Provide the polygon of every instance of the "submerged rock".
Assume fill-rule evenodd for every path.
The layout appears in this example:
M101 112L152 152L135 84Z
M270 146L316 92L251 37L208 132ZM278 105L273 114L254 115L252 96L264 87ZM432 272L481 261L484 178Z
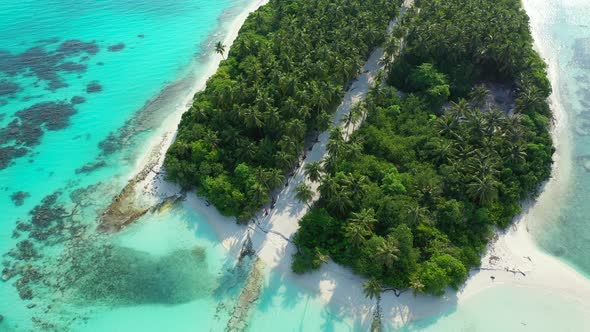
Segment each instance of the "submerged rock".
M16 93L21 89L19 85L17 83L11 82L7 80L0 80L0 96L12 95Z
M77 40L71 40L65 41L56 48L46 46L58 41L52 38L51 42L41 42L19 54L13 54L4 50L0 50L0 72L10 77L12 77L22 74L28 76L35 76L39 82L43 81L47 83L46 89L52 91L63 87L68 86L61 74L69 72L83 72L87 69L86 65L74 62L70 58L79 56L85 54L88 56L94 55L99 52L99 47L94 41L90 42L85 42ZM14 94L17 90L14 84L6 85L2 90L6 94Z
M112 45L108 47L108 51L113 52L117 52L123 50L125 48L125 44L123 43L119 43Z
M29 300L33 298L33 293L30 287L26 286L22 286L17 283L17 285L16 285L19 295L19 297L23 300Z
M75 96L71 98L70 102L75 105L83 103L86 101L86 98L85 98L81 96Z
M77 174L86 173L90 173L96 170L105 166L106 166L106 162L104 161L98 161L100 162L91 163L87 164L82 167L75 170L76 175Z
M103 89L101 85L97 82L96 81L89 83L86 88L86 92L89 93L94 93L101 92Z
M40 256L36 250L32 241L28 240L23 240L18 242L15 248L11 250L8 254L15 259L27 261L38 258Z
M0 169L7 167L13 159L23 156L30 151L24 147L31 147L40 144L41 139L46 131L59 131L69 126L69 118L77 112L71 103L63 102L41 102L19 111L15 112L15 118L4 127L0 129L0 145L7 145L0 148Z
M243 331L247 330L250 312L255 303L258 299L262 288L264 266L261 260L255 257L251 265L251 270L246 281L246 283L242 290L228 322L225 331L229 332L238 331Z
M20 206L24 204L24 201L28 196L29 198L30 194L26 192L22 191L18 191L16 192L15 192L10 196L12 201L15 206Z

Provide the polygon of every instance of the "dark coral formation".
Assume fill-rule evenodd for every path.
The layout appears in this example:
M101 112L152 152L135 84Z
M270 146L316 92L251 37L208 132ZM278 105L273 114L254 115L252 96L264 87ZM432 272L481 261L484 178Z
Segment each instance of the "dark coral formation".
M34 234L45 231L55 224L59 224L59 221L67 215L67 211L63 205L58 204L57 200L61 196L61 192L57 192L45 197L40 204L34 207L29 213L31 216L31 221L33 228L30 236L37 238ZM43 239L47 238L45 235Z
M0 169L3 169L9 166L12 160L23 156L27 154L29 150L25 148L21 148L12 146L7 146L9 147L0 147Z
M18 192L14 192L10 197L15 206L19 206L23 205L25 199L29 197L30 195L29 193L22 191L16 191Z
M58 66L56 67L60 70L66 72L79 72L77 73L85 72L87 69L87 65L83 64L79 64L69 61Z
M99 147L103 152L104 155L109 155L117 151L120 146L121 142L115 135L111 133L104 140L99 143Z
M19 54L13 54L5 50L0 50L0 72L13 77L20 74L33 75L39 80L47 83L46 89L53 91L68 85L60 75L60 73L75 72L80 73L86 71L87 66L68 60L68 58L75 57L85 54L88 55L94 55L99 52L99 48L95 41L85 42L77 40L71 40L65 41L56 48L51 50L46 47L58 41L54 39L40 41L41 45L30 48Z
M80 168L76 169L75 172L77 174L86 173L90 173L96 170L105 166L106 166L106 162L104 161L97 161L99 162L89 163L85 165Z
M24 240L17 243L16 247L9 252L9 256L10 256L16 259L21 260L27 261L38 258L40 256L34 246L33 242L29 240Z
M16 93L20 90L20 86L17 83L11 82L7 80L0 80L0 96L12 95Z
M15 285L22 299L29 300L34 296L32 285L39 282L46 274L39 271L44 267L40 263L42 256L37 248L59 243L78 235L87 227L77 224L72 218L76 211L68 213L63 205L58 204L58 198L62 195L58 192L47 196L29 212L31 218L27 221L18 221L16 226L15 233L19 234L28 232L28 238L18 242L16 246L5 255L13 261L3 261L2 280L7 281L18 276Z
M91 55L95 55L99 52L99 48L95 41L89 42L85 42L78 40L69 40L62 43L58 48L57 52L65 56L69 56L78 55L84 53Z
M28 152L29 148L39 144L45 130L52 131L56 131L66 128L69 124L69 118L77 112L71 103L64 102L41 102L15 113L16 118L5 127L0 129L0 145L6 145L12 143L12 145L5 146L0 148L0 169L7 167L13 159L23 156Z
M30 101L30 100L42 98L45 96L43 95L29 95L31 96L26 96L21 98L21 101L26 102Z
M86 98L81 96L75 96L71 98L70 102L75 105L84 103L86 100Z
M86 92L89 93L94 93L101 92L103 88L102 87L98 82L94 81L87 85Z
M123 43L119 43L112 45L108 47L108 51L113 52L117 52L123 50L125 48L125 44Z

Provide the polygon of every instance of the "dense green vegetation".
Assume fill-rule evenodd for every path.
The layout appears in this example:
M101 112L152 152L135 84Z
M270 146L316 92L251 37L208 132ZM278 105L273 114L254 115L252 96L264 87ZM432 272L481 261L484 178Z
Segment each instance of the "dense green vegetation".
M375 87L360 108L367 120L348 141L339 128L333 129L328 147L329 156L320 162L305 166L309 179L320 182L320 199L302 220L294 242L299 246L293 262L293 270L299 273L319 267L327 257L350 267L356 272L371 279L366 286L367 293L374 295L377 285L399 288L412 288L416 291L440 295L447 286L458 287L465 279L470 268L480 264L480 255L491 235L493 227L505 228L520 211L520 202L536 194L540 184L550 176L553 148L548 130L551 116L546 100L550 93L550 85L546 77L545 65L533 49L526 13L521 9L520 0L431 0L419 2L420 10L411 10L396 36L405 36L405 49L391 66L387 81L394 87ZM479 83L485 81L500 82L514 88L516 95L514 112L506 113L488 104L488 90ZM409 93L400 96L395 87Z
M340 102L345 88L358 73L365 59L373 48L384 41L388 22L396 15L399 3L388 0L272 0L247 19L228 55L203 92L199 93L191 109L183 115L176 140L167 153L165 167L169 178L187 188L197 188L199 194L206 197L224 214L237 216L240 221L248 221L269 199L269 193L283 183L285 174L291 171L302 153L305 138L317 131L326 129L329 125L332 113ZM219 42L215 48L218 53L224 55L226 47Z

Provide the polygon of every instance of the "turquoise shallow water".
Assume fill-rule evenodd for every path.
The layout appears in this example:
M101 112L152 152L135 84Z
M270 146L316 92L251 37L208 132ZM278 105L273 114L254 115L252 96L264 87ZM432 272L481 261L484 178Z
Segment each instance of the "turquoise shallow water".
M226 34L221 23L232 20L251 2L240 0L220 0L122 1L28 1L0 3L0 129L0 160L0 210L0 252L6 253L27 236L25 231L13 233L17 222L25 222L31 219L30 211L48 195L59 191L57 202L65 208L60 214L75 213L73 220L77 223L94 224L98 213L123 186L143 151L142 142L156 133L163 120L174 111L191 88L191 82L205 70L213 36ZM112 286L116 289L125 286L127 299L113 299L103 293L86 300L77 293L38 286L33 288L34 299L22 302L15 287L17 277L0 284L0 312L4 317L0 330L16 331L37 330L41 322L54 329L93 330L135 330L143 323L146 330L158 330L174 321L187 328L197 320L209 325L214 324L213 316L225 293L215 292L220 274L227 258L199 215L178 207L169 212L148 216L139 225L105 241L115 248L114 254L122 263L135 262L147 273L158 273L158 277L144 278L120 267L114 277L131 279L129 284ZM34 241L37 251L43 257L37 260L41 273L61 275L56 271L63 244ZM196 260L198 269L183 269L182 258L186 256ZM150 270L169 265L176 266L177 276ZM145 286L149 296L138 298L134 282ZM192 284L194 280L200 281L184 293L180 287ZM188 254L197 247L205 253ZM4 254L3 262L12 258Z
M476 331L480 332L507 331L537 331L541 332L560 331L587 331L590 327L590 319L585 311L580 308L576 300L562 297L558 294L546 291L533 290L503 286L488 289L461 303L455 310L410 324L402 331Z
M28 236L26 230L13 234L17 221L24 223L33 217L28 213L49 194L59 192L55 206L63 206L62 215L73 215L71 224L94 224L98 214L123 187L145 148L144 141L156 135L163 121L176 110L194 80L205 72L211 43L227 32L222 23L233 20L252 0L94 1L48 1L0 2L0 129L0 173L0 253L6 253ZM29 262L46 274L50 286L34 285L34 299L22 301L15 286L17 276L0 284L0 314L4 316L0 331L38 330L43 325L60 330L87 331L223 331L227 326L252 265L239 265L221 246L203 216L181 204L148 215L114 237L91 237L73 246L76 251L63 261L63 242L34 241L40 257ZM545 17L536 20L551 54L557 54L561 99L571 119L569 129L573 134L573 185L567 189L567 203L559 213L538 222L534 230L541 246L587 274L590 270L590 228L586 227L589 176L584 166L590 159L586 141L590 118L584 111L590 109L590 28L589 5L583 2L532 0L531 4ZM590 324L573 300L554 294L502 286L484 291L447 312L415 322L404 328L410 331L521 331L589 330ZM335 312L314 295L275 273L264 273L261 293L247 320L248 331L362 331L367 326ZM65 270L80 271L70 283ZM88 253L100 253L105 256L89 257ZM81 258L76 268L72 256ZM3 261L15 261L9 255Z
M556 64L557 72L559 78L560 100L568 117L566 130L572 135L566 147L571 151L571 156L566 162L572 165L567 184L566 195L559 207L560 211L556 216L543 221L536 234L542 247L549 252L560 257L590 277L590 231L589 225L590 206L587 201L590 194L590 51L590 4L586 1L550 1L544 4L540 4L536 5L545 9L542 23L538 23L539 29L546 39L548 48L555 56L552 61Z

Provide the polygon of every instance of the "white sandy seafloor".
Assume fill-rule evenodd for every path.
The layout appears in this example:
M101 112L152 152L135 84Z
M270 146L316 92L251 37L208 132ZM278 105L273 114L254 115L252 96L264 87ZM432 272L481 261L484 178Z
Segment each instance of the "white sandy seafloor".
M488 325L491 331L497 328L536 330L561 328L577 330L581 327L590 327L590 282L571 267L554 257L539 250L528 230L547 218L549 214L558 214L561 200L567 187L571 156L569 148L570 135L565 131L567 120L561 106L558 79L555 64L543 43L547 42L536 28L543 15L533 9L535 0L528 0L524 4L532 18L533 32L540 52L549 64L549 72L554 88L551 104L555 113L554 138L557 150L553 175L536 201L528 203L525 211L508 231L499 233L482 260L482 270L472 272L464 287L457 292L449 290L444 297L414 296L409 291L397 297L391 292L385 292L382 299L383 319L388 328L397 328L416 320L427 322L406 328L413 330L426 329L436 323L446 324L447 319L453 319L453 312L461 314L469 304L480 310L479 314L493 317L496 325ZM290 272L291 258L296 249L289 241L297 230L299 220L309 208L294 198L294 187L305 178L301 167L283 190L278 193L276 206L267 217L259 217L257 223L248 227L236 225L235 220L223 216L192 193L187 198L188 204L204 217L213 228L225 248L235 255L239 253L247 234L251 234L254 248L267 269L301 287L318 293L322 300L331 307L332 311L359 323L354 325L367 328L375 301L367 300L361 291L364 279L355 275L348 269L329 261L317 271L300 276ZM346 94L335 115L334 124L340 126L340 120L349 110L351 105L363 98L380 68L378 62L383 50L376 50L371 56L361 75ZM145 200L155 200L178 192L179 188L162 180L157 169L137 187ZM490 304L477 305L479 300L489 297L492 291L501 298L494 298L499 310L521 313L528 321L516 322L494 316L493 312L482 313ZM171 142L180 113L164 125L164 134L147 145L165 151ZM307 155L305 163L319 160L326 154L327 133L322 133L320 140ZM224 42L229 46L242 22L238 22ZM578 319L573 326L559 319L576 314ZM463 325L466 330L485 330L476 321L471 325ZM559 307L565 308L566 304L574 309L555 316ZM477 319L477 313L468 314L457 319ZM217 63L214 63L204 78L214 73ZM526 310L532 304L537 304L536 309ZM253 10L266 1L252 5ZM204 84L199 84L197 88L202 89ZM161 157L157 168L163 163ZM318 184L310 184L316 189Z

